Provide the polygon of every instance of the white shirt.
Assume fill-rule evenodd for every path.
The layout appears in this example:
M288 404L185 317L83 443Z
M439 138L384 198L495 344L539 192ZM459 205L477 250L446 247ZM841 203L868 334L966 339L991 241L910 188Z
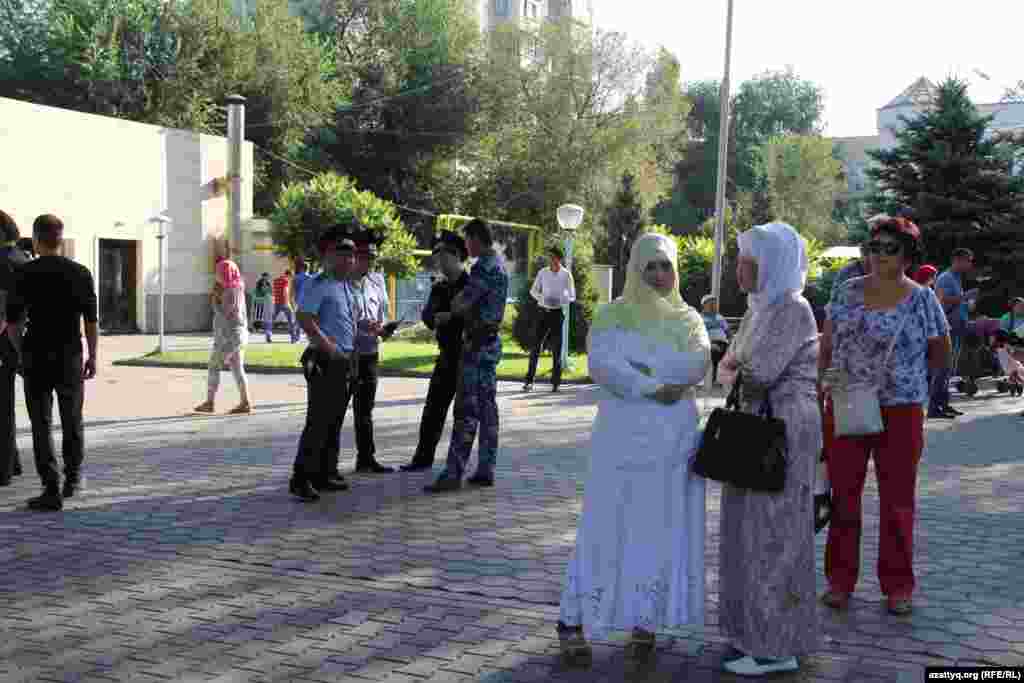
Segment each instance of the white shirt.
M555 309L575 301L576 297L573 278L571 273L566 267L561 267L557 273L552 271L548 266L539 271L530 292L542 308Z

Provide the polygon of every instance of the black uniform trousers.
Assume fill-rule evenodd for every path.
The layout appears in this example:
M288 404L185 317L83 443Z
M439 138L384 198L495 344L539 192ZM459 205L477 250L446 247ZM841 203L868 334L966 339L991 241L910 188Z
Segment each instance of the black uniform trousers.
M0 366L0 483L8 483L18 468L19 460L16 442L15 398L15 384L16 372L14 364L6 360Z
M553 387L558 387L561 381L562 365L562 330L564 319L564 314L562 308L554 309L540 308L538 321L535 334L535 342L530 357L527 375L525 383L530 385L534 382L539 356L550 336L552 340L552 352L553 360L552 381Z
M372 411L374 407L378 381L379 354L368 354L358 356L352 371L349 390L353 407L357 453L356 466L372 464L375 460L375 445L373 433ZM345 414L343 410L332 427L327 447L329 464L333 468L328 471L340 476L340 468L341 432L343 428Z
M459 359L461 348L452 353L442 352L435 361L428 389L426 400L421 419L418 444L411 464L432 466L435 458L436 449L442 435L448 412L456 394L459 378Z
M45 488L56 488L60 482L60 468L56 458L52 432L53 414L53 395L56 394L62 429L62 453L65 479L76 482L80 481L81 469L84 458L84 439L83 406L84 402L83 355L80 351L55 350L51 351L25 351L23 355L24 394L31 423L36 469Z
M300 439L294 467L296 476L308 479L314 484L335 473L337 469L337 451L332 455L331 440L335 430L340 431L350 399L350 383L351 361L347 358L330 358L322 357L312 371L306 371L307 390L307 409L306 422Z

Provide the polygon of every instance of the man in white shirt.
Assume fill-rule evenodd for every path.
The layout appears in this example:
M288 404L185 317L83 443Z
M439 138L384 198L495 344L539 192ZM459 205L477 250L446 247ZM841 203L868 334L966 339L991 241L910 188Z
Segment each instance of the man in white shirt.
M563 306L573 303L576 297L573 278L570 271L560 265L564 255L561 249L556 246L550 249L550 266L542 269L537 275L530 293L538 303L540 311L524 387L524 391L532 391L539 356L549 337L551 337L553 361L552 380L553 391L558 392L561 379L562 367L561 362L563 338L562 331L564 317Z

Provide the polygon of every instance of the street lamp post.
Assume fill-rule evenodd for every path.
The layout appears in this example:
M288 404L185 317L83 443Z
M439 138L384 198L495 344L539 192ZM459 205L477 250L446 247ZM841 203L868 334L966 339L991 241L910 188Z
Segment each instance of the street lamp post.
M556 217L560 226L567 234L565 242L565 251L566 261L565 266L571 275L572 269L573 234L582 222L584 214L584 209L578 205L570 204L559 206L556 212ZM570 305L566 304L564 308L562 331L561 365L565 369L569 369L568 361Z
M165 297L165 274L164 241L172 221L166 214L161 213L150 220L157 225L157 236L159 253L158 258L159 288L158 321L158 340L157 353L164 353Z
M722 273L722 260L724 248L725 226L725 203L727 168L728 138L730 110L729 94L730 90L729 80L732 38L733 8L733 0L728 0L726 34L724 73L720 91L720 122L715 209L716 213L712 283L712 294L720 301Z

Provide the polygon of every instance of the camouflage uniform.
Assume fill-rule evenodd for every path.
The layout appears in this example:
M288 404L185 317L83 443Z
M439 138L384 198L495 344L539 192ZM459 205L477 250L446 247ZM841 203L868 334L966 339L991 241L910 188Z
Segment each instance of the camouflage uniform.
M496 369L503 353L499 331L504 314L510 278L495 251L489 249L480 255L473 267L461 296L470 309L466 315L459 383L456 393L454 423L446 465L439 477L461 480L479 427L479 439L477 476L492 478L498 447L499 421L496 399Z

